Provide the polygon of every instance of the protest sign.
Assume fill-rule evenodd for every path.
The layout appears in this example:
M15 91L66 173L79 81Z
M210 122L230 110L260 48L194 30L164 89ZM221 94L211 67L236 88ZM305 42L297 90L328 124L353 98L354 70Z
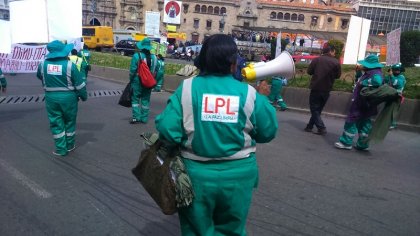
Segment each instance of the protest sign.
M46 46L47 45L33 45L13 44L12 49L10 54L0 53L0 67L4 73L32 73L37 71L37 68L40 62L44 60L45 56L48 52Z

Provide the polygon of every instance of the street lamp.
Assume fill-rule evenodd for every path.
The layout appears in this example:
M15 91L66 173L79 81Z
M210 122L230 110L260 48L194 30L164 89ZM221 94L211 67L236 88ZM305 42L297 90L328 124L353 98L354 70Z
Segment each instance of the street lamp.
M224 32L224 28L225 24L226 23L224 18L226 15L226 13L222 13L221 16L222 14L222 18L219 22L219 29L222 34Z

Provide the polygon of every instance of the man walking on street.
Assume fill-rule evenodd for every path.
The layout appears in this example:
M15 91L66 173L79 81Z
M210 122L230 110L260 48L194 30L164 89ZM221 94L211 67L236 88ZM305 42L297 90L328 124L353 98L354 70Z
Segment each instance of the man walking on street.
M73 44L66 45L59 41L55 40L47 45L48 53L45 59L38 67L37 76L42 82L45 92L45 100L48 117L50 124L50 129L53 135L55 143L55 150L52 154L59 156L66 156L71 151L75 149L75 141L76 121L78 109L78 100L87 101L87 93L83 76L75 64L68 60L68 55L73 47Z
M329 97L330 92L336 79L340 78L341 74L341 66L339 62L335 57L335 48L330 45L326 45L323 49L323 54L319 57L314 59L310 64L307 70L307 73L312 76L310 83L310 90L309 104L311 113L311 117L305 129L303 129L307 132L312 132L314 124L317 128L317 131L313 133L320 135L324 135L327 133L326 128L321 118L321 114L324 107Z

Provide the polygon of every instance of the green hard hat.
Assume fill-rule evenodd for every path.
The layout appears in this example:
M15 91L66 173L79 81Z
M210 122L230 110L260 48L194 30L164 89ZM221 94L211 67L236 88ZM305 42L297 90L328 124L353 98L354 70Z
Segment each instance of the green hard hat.
M395 64L391 66L391 69L394 70L401 70L402 66L399 62L398 64Z

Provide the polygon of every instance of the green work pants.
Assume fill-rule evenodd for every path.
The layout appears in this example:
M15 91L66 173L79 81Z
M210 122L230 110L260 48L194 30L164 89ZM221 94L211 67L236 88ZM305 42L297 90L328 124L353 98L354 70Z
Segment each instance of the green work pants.
M69 149L73 148L75 144L75 139L76 123L78 108L78 99L76 93L72 92L45 92L45 98L46 108L50 125L50 129L54 138L55 144L55 152L62 155L66 155Z
M258 169L255 156L239 160L202 162L184 159L185 165L192 182L195 195L192 205L184 208L180 208L178 212L183 236L190 236L194 235L199 236L236 235L246 235L245 225L252 197L252 190L256 187L258 180Z
M344 144L350 147L353 143L353 139L356 135L357 132L359 136L356 145L357 148L361 149L365 149L369 147L369 142L368 137L370 132L372 128L372 124L371 119L365 119L355 122L345 122L343 134L340 136L339 141Z
M150 98L152 89L145 88L141 86L139 81L136 77L132 82L132 118L147 124L149 114L150 104Z
M164 73L158 72L156 77L156 81L157 83L155 89L156 91L160 91L163 85L164 79Z
M283 99L281 95L282 85L283 87L282 80L276 79L272 79L271 89L270 93L268 97L269 99L273 104L273 105L278 106L283 109L287 109L287 106Z

